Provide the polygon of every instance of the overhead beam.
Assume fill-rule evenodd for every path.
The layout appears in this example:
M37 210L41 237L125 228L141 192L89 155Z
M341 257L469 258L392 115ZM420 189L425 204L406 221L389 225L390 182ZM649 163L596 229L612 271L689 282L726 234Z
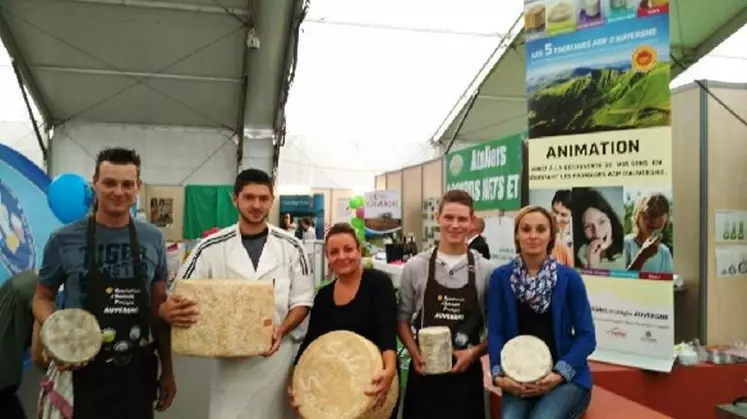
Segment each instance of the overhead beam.
M242 16L247 16L250 12L245 9L224 7L207 5L199 5L184 3L168 1L132 0L62 0L70 2L99 4L104 5L121 6L141 8L193 12L199 13L230 14Z
M231 83L240 84L243 80L239 78L230 78L210 77L191 75L186 75L163 73L129 72L112 70L90 69L55 66L33 66L33 68L39 71L89 75L100 75L132 78L153 79L163 79L189 81L214 82L225 83Z
M477 96L477 100L500 101L522 102L526 102L527 99L526 96L505 96L485 95L481 95L481 94Z
M445 140L444 135L456 120L473 97L474 92L478 92L482 86L488 79L493 71L502 61L511 48L515 48L520 40L523 39L523 30L517 32L518 25L523 19L523 12L517 16L506 35L501 40L457 101L446 116L441 122L435 132L431 136L429 141L435 146L442 146Z
M47 127L54 123L51 113L44 99L38 86L33 77L26 60L23 55L7 22L2 12L0 10L0 38L11 58L15 61L25 86L29 91L33 100Z

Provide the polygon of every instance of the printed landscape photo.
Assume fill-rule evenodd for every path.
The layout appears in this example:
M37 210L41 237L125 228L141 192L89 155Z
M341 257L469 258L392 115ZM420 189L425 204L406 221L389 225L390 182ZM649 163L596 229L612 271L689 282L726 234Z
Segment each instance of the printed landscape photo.
M543 54L548 50L561 50L565 46L615 37L638 30L647 30L655 34L668 34L668 24L658 24L662 19L655 17L637 19L558 37L550 41L535 41L527 45L527 88L530 138L652 127L669 125L671 120L670 91L669 37L660 35L646 39L595 46L585 49L569 49L568 53ZM646 48L644 52L654 62L642 72L633 67L633 56L642 47Z
M670 125L671 114L669 85L670 79L670 66L668 62L659 62L649 73L641 73L633 71L629 62L602 68L580 67L550 79L540 80L533 85L528 85L529 129L531 138L650 127Z

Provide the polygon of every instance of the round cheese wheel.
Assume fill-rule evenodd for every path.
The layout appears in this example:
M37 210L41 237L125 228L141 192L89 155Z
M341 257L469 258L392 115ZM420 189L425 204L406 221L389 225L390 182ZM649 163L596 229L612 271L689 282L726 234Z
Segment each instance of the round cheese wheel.
M547 345L540 339L534 336L528 335L521 335L513 338L506 342L501 352L501 366L505 375L517 382L522 383L529 383L534 382L542 378L550 372L553 366L551 353Z
M425 363L425 373L431 375L448 373L453 369L452 358L453 353L451 332L449 328L444 326L437 326L435 327L426 327L419 330L418 335L418 343L421 355Z
M306 419L384 419L389 417L396 403L399 389L397 377L392 382L385 403L377 408L373 406L374 399L364 393L372 389L372 380L383 368L382 357L376 345L364 338L350 331L332 331L313 341L302 354L294 370L292 385L300 416Z
M70 364L79 364L87 362L93 359L101 349L103 337L99 324L95 317L87 311L82 309L66 309L56 311L45 321L40 331L40 339L49 357L59 362Z

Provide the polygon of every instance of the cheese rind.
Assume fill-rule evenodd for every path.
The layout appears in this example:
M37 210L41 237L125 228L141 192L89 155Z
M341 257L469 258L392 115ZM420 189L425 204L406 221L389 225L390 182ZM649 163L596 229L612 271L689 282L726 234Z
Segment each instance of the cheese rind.
M64 309L55 312L47 318L40 330L40 340L47 354L51 359L68 364L80 364L90 361L99 353L103 341L102 332L96 317L84 309Z
M437 326L435 327L426 327L419 330L418 335L418 341L419 349L425 365L425 373L429 375L442 374L450 372L453 368L452 357L453 353L451 332L449 328L444 326Z
M528 335L519 335L506 342L501 352L501 367L505 375L517 382L522 383L530 383L539 380L551 372L553 366L551 353L547 345L540 339L534 336Z
M243 357L257 355L270 349L272 342L274 307L274 287L272 282L265 281L218 279L175 280L173 293L197 302L199 317L197 323L188 328L172 328L172 349L176 354L204 357Z
M300 416L306 419L384 419L389 417L397 401L399 388L397 376L393 379L385 402L378 408L373 407L373 398L364 393L373 389L372 380L383 368L383 362L379 349L370 341L352 332L340 330L327 333L313 341L302 354L294 370L292 385L295 401L299 406Z

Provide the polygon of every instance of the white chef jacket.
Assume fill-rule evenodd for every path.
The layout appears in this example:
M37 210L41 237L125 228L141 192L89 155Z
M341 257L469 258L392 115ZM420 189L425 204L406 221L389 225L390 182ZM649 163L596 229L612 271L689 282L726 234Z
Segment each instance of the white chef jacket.
M209 236L198 243L180 269L176 279L237 279L275 281L275 325L280 325L292 308L300 306L312 307L315 295L315 286L310 264L301 241L286 231L270 225L267 239L256 270L242 243L238 225L233 225ZM220 359L217 374L211 382L210 419L245 419L276 418L280 419L296 417L287 403L286 384L298 346L305 335L308 324L308 318L284 339L278 352L267 358L257 356L244 359Z

